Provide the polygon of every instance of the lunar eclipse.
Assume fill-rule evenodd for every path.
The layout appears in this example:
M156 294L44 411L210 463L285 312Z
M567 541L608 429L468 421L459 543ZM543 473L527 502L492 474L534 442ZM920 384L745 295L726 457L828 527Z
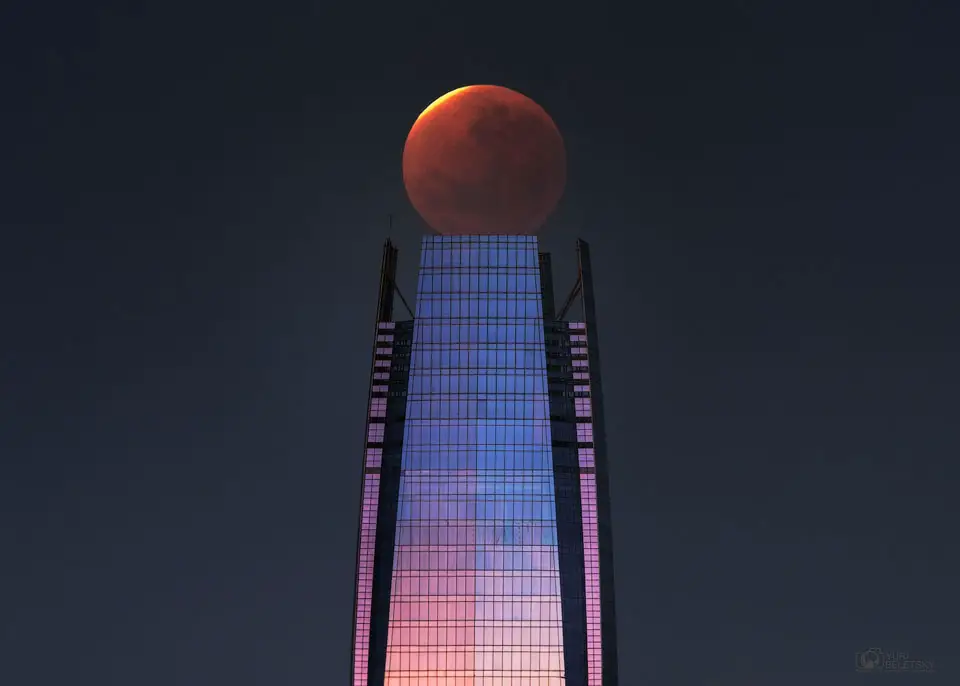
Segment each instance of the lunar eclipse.
M555 208L562 195L566 178L566 156L561 134L547 112L530 98L504 87L489 85L473 85L452 91L436 100L419 115L406 139L402 164L404 185L412 204L428 225L439 233L448 235L531 234L536 232Z

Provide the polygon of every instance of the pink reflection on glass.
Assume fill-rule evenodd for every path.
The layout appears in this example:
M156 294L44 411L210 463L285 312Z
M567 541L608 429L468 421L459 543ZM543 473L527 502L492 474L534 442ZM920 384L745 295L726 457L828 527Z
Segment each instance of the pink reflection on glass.
M368 434L367 439L368 443L383 443L384 437L385 425L381 423L370 423L368 427Z
M580 468L591 468L595 467L595 457L593 448L579 448L578 451L579 464Z
M377 521L377 509L379 494L379 474L365 474L363 488L357 573L356 615L354 645L353 686L367 686L371 614L374 552Z
M382 448L368 448L366 451L366 457L365 464L367 468L380 468L382 461Z
M413 344L393 567L385 681L389 686L564 686L560 591L552 463L542 452L550 449L549 410L545 367L538 370L537 384L522 392L515 384L517 367L531 368L516 351L533 348L538 366L545 357L539 296L526 304L510 290L522 279L524 291L539 292L536 240L459 244L442 237L425 240L419 292L443 292L444 299L419 299ZM450 374L451 365L471 369L481 378L471 389L466 375ZM487 263L515 264L530 272L488 271ZM482 323L452 325L448 319L458 316L483 319ZM511 314L527 310L526 324L517 323Z
M370 402L370 417L382 418L386 416L387 404L386 398L372 398Z
M574 398L575 408L575 413L578 418L588 418L592 416L591 400L588 398Z
M599 556L596 485L594 473L581 474L581 507L582 511L585 581L585 594L587 621L587 646L588 686L602 686L602 658L600 600Z
M576 425L577 443L593 443L593 432L591 423L579 423Z

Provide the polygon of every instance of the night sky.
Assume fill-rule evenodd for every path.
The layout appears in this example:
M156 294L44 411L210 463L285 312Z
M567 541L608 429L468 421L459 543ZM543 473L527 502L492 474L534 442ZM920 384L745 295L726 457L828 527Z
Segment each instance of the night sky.
M392 212L404 295L413 300L421 223L404 196L399 166L404 138L420 111L444 92L469 83L496 83L526 93L552 114L568 145L567 195L541 235L554 256L559 299L574 285L574 238L590 241L595 265L610 444L622 686L840 686L877 678L855 672L855 653L875 647L935 662L936 674L887 675L889 684L956 684L960 675L960 498L960 273L957 247L960 86L956 2L676 2L521 6L271 2L13 2L0 22L0 551L0 683L15 686L73 683L112 686L335 686L348 682L361 457L380 251Z

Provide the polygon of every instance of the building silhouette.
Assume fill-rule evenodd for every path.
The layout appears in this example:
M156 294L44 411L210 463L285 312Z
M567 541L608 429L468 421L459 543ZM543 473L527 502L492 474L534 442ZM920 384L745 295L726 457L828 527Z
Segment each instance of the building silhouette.
M575 287L559 311L555 309L550 255L539 251L536 236L432 236L423 238L415 316L395 318L395 295L407 306L395 285L398 252L388 240L383 251L363 469L351 686L618 686L613 567L605 433L592 274L588 244L577 241L579 269ZM566 321L571 308L583 311L578 321Z

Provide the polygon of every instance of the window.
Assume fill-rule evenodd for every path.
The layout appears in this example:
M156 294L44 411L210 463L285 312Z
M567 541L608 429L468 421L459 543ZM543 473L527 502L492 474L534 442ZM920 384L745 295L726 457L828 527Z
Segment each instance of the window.
M591 402L589 398L574 398L575 408L576 417L591 417L592 413Z
M368 443L382 443L384 439L385 424L380 423L371 423L368 427L368 435L367 439Z
M578 443L592 443L593 439L592 424L588 423L578 423L576 427L577 439Z
M387 403L385 398L372 398L370 405L370 417L386 417Z
M579 466L582 468L589 468L595 466L595 457L593 448L579 448L578 451Z

